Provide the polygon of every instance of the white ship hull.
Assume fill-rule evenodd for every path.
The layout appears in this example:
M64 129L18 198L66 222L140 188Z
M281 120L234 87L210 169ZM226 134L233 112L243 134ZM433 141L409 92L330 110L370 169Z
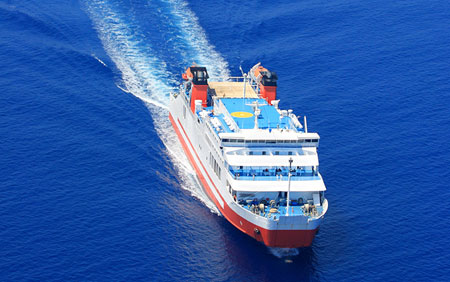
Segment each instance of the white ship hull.
M315 217L299 215L293 215L289 216L280 214L275 218L269 218L253 213L239 204L230 192L229 185L238 181L228 171L224 158L219 137L214 134L210 124L202 121L190 109L189 101L181 93L177 95L171 95L170 110L170 120L183 148L193 167L203 187L211 199L225 218L238 229L268 246L290 248L310 246L327 210L328 206L326 199L323 200L323 211L320 215ZM212 156L217 161L215 170L210 164Z

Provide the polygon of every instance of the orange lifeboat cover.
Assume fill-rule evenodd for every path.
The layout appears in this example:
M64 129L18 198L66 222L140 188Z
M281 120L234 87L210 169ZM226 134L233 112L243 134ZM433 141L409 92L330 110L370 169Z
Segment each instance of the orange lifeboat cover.
M261 72L268 72L268 70L262 66L259 66L254 72L255 77L258 77L259 76Z
M192 67L196 67L197 65L194 63L192 66L186 69L186 72L182 75L183 79L188 80L188 79L192 79L193 77L193 75L190 69Z

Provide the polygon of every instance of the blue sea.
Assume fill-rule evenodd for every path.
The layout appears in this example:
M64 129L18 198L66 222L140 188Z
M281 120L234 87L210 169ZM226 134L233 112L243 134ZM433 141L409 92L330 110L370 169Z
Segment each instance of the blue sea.
M252 1L116 0L48 1L0 0L0 281L450 281L450 2L430 0L357 1L351 0ZM182 71L193 62L207 67L211 76L235 76L259 62L278 74L278 95L281 108L292 108L296 114L308 116L308 129L321 135L319 153L321 172L326 182L329 210L312 247L291 250L268 248L238 231L220 215L199 184L167 119L168 94L178 85Z

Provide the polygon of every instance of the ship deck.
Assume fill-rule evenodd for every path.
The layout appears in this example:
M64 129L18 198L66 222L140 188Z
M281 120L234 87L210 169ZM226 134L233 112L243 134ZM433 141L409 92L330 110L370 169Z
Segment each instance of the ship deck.
M258 118L258 128L263 129L274 129L278 128L285 129L293 129L290 117L280 115L280 114L274 106L268 104L264 99L256 98L245 98L240 99L232 98L222 98L221 101L233 119L240 129L255 129L255 118L252 104L258 103L260 111Z
M264 212L262 212L257 209L257 214L266 218L275 219L281 216L286 216L287 207L285 203L283 205L278 205L274 207L268 206L270 205L265 205ZM304 211L304 205L293 204L295 205L289 207L289 216L316 216L322 214L323 210L322 206L315 207L317 213L308 213ZM248 203L246 204L241 204L242 207L250 212L255 213L252 210L252 203Z
M244 98L244 82L233 82L229 81L225 82L214 82L210 81L208 85L209 85L209 90L211 94L216 96L220 98ZM249 83L246 83L245 94L245 98L258 98L258 96L254 89L253 89Z

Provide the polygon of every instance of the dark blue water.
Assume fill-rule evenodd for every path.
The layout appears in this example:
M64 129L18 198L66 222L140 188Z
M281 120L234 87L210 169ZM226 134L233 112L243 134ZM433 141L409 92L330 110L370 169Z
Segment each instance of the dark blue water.
M0 1L0 8L0 281L122 281L126 280L165 281L347 281L450 280L450 172L450 46L450 4L446 1L419 0L399 1L259 1L214 3L210 1L81 1ZM211 75L238 75L240 64L246 70L259 61L279 75L279 94L282 108L293 108L296 113L308 116L308 128L321 134L320 160L330 206L326 219L311 248L286 251L268 248L240 233L218 214L199 186L167 120L168 96L184 68L193 62L208 67Z

